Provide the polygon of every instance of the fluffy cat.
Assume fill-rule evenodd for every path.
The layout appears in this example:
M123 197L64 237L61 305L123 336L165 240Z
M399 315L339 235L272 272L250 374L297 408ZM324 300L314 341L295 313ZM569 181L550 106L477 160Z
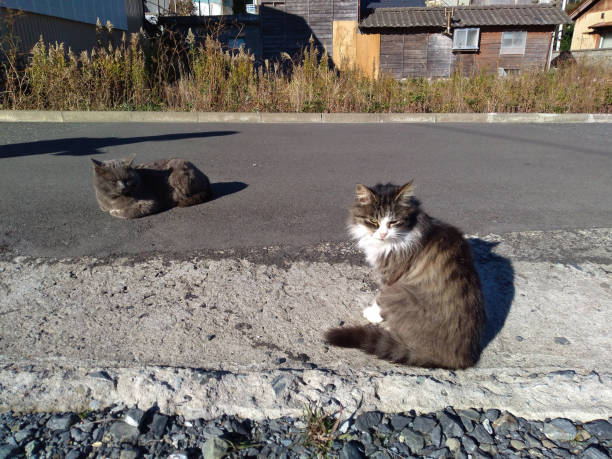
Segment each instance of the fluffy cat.
M481 350L481 337L485 320L485 310L480 281L474 266L470 247L458 229L431 217L421 210L419 201L414 198L412 181L403 186L379 184L371 188L357 184L355 202L350 211L349 230L378 276L379 291L373 304L363 310L363 315L372 324L329 329L325 336L328 343L341 347L356 348L392 362L415 366L457 369L473 366L478 360Z
M97 200L101 209L109 212L112 216L120 218L137 218L163 211L176 206L184 207L201 203L212 197L212 189L208 177L188 161L180 159L171 159L159 160L140 165L133 165L132 159L101 161L91 159L94 165L94 187Z

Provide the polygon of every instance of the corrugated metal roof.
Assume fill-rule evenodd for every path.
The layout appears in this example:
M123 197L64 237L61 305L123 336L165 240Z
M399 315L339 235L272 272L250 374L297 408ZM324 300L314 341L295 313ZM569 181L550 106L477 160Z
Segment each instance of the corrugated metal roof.
M504 6L497 5L493 6L454 6L451 27L490 26L550 25L567 24L571 22L567 14L559 8L549 5L520 5ZM418 28L429 27L442 28L446 27L445 10L450 11L451 7L409 8L391 8L377 9L361 21L360 28Z

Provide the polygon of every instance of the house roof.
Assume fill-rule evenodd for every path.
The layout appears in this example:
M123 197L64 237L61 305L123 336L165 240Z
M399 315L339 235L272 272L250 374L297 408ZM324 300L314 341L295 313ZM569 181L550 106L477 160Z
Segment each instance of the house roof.
M569 16L572 20L575 20L584 13L592 6L598 2L600 0L586 0L579 5Z
M496 5L494 6L460 6L452 7L453 13L451 24L453 28L476 26L510 26L533 25L555 25L572 23L565 12L558 8L550 5L516 5L506 6ZM411 7L393 8L376 9L360 22L360 28L445 28L447 23L444 11L450 11L451 7L431 7L427 8Z

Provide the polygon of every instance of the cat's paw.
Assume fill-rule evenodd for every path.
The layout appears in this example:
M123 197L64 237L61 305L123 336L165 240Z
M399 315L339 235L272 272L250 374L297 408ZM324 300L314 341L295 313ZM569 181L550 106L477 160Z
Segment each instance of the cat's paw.
M375 301L371 306L367 307L362 311L364 318L370 322L374 324L379 324L384 320L380 314L380 308Z
M119 218L125 219L127 218L123 212L119 210L114 209L109 211L110 215L114 217Z

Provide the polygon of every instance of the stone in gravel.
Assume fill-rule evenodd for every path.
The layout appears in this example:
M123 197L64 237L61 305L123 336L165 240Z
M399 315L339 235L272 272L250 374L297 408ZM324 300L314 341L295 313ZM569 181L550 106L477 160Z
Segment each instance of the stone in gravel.
M461 445L460 441L456 438L450 438L446 440L445 445L453 454L457 453L460 449Z
M467 453L472 454L475 452L478 447L477 443L475 441L471 436L465 435L461 440L463 447Z
M203 430L204 435L207 436L212 437L219 436L223 435L223 431L214 425L214 423L209 423Z
M154 437L158 438L163 436L167 427L169 420L167 416L157 413L153 417L153 418L149 427L149 431Z
M463 427L465 431L469 433L473 431L474 427L474 426L472 422L467 416L461 415L460 414L459 418Z
M600 419L584 424L584 428L592 435L596 436L599 440L603 441L612 440L612 424L606 420Z
M422 435L416 432L415 432L408 428L405 428L401 433L399 438L401 442L403 438L403 442L407 445L413 454L422 449L425 445L425 441Z
M523 436L524 439L526 444L529 448L539 448L543 445L542 444L539 440L529 433L524 433Z
M70 414L58 415L53 416L47 421L46 426L50 431L68 430L72 425L78 423L80 419L77 415L73 413L68 413Z
M608 459L609 457L606 451L597 445L591 445L583 452L581 457L584 459Z
M119 457L121 459L136 459L142 455L139 449L137 448L126 448L121 450Z
M442 430L440 425L436 425L432 430L430 434L430 440L433 445L439 447L441 446L442 436Z
M479 444L485 443L488 444L494 444L494 439L482 424L478 424L474 429L471 434Z
M525 443L522 441L513 439L513 440L510 441L510 445L514 450L519 451L520 451L526 448L527 447Z
M66 454L65 459L81 459L85 457L85 455L78 449L72 449Z
M479 449L491 455L492 456L496 456L498 453L498 448L496 445L492 444L480 444Z
M145 414L143 410L136 408L128 409L124 416L124 422L134 427L140 428L142 422Z
M440 423L443 432L447 438L456 437L462 436L464 432L460 423L455 417L443 411L439 418Z
M73 440L78 443L84 441L88 436L89 435L81 430L81 429L74 427L70 430L70 435L72 439Z
M590 433L588 431L584 430L580 429L582 430L578 430L575 440L579 442L584 442L588 440L592 437Z
M547 449L551 449L557 447L557 444L551 441L546 439L542 439L542 443L543 447Z
M363 452L364 450L363 446L360 442L356 441L348 441L344 446L340 452L339 457L341 459L361 459L365 457Z
M518 422L514 416L508 412L504 412L504 414L497 418L492 424L494 431L499 435L505 435L514 430L518 429Z
M551 440L556 441L570 441L575 439L577 433L577 430L574 424L570 421L566 419L562 418L556 418L544 424L544 432L545 436Z
M447 458L450 456L450 452L448 448L442 448L440 449L436 449L428 453L427 456L429 458Z
M27 457L31 457L32 456L38 451L41 449L42 445L39 441L36 440L32 440L25 445L24 449Z
M494 422L497 418L498 419L501 414L500 410L494 409L489 409L484 412L482 419L483 419L483 422L485 418L489 420L490 422Z
M339 424L338 430L339 434L343 434L347 432L350 425L350 420L348 419Z
M478 411L474 409L470 408L471 409L459 410L459 415L467 417L469 419L474 422L479 422L481 418L481 413Z
M394 431L393 430L388 424L384 423L378 426L376 430L377 430L378 433L384 435L388 435L392 433Z
M229 448L229 444L224 440L218 437L211 437L206 441L202 447L202 454L205 459L220 459L225 456Z
M18 431L13 434L13 436L16 442L20 444L26 440L27 440L33 437L37 431L37 427L33 426L29 426L26 428Z
M107 433L112 439L115 443L120 444L124 443L133 444L137 442L138 437L140 433L137 427L129 425L122 421L115 421L108 430Z
M366 431L378 425L382 421L383 417L382 413L375 411L371 411L363 413L356 418L355 424L356 428L362 431Z
M391 424L396 431L400 431L406 427L411 421L411 418L408 417L403 415L396 414L391 417Z
M20 448L18 446L14 445L10 445L4 444L6 445L0 445L0 459L8 459L16 457L19 455Z
M424 434L430 433L437 424L435 420L425 416L418 416L414 419L413 426L414 430Z
M557 457L561 457L565 459L571 459L573 456L567 449L563 448L554 448L550 451Z
M540 458L544 457L542 453L539 449L535 448L530 448L527 452L529 456L529 457L533 457Z

